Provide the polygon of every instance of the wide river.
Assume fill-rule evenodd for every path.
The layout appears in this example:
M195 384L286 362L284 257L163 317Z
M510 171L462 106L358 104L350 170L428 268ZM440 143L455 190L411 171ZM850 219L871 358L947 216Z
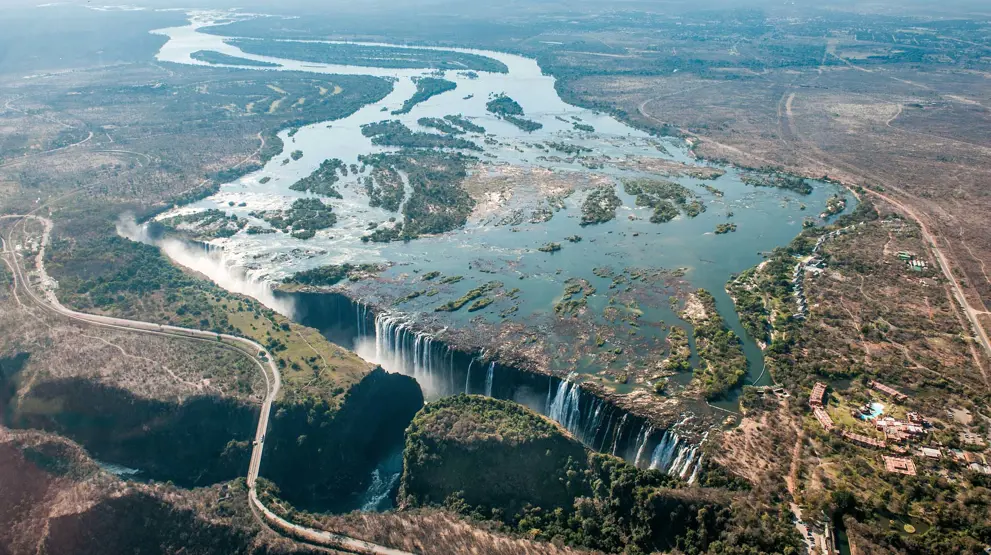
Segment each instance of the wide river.
M360 131L362 124L397 118L415 131L433 131L417 125L418 118L462 114L485 128L491 139L484 146L480 136L469 136L485 149L478 172L500 175L542 175L576 183L577 190L548 222L532 223L528 218L501 226L513 209L529 210L543 201L535 181L520 180L511 196L492 209L475 213L462 230L403 243L362 243L370 222L383 222L398 214L371 207L354 174L337 184L345 199L328 200L339 217L337 225L304 242L282 233L250 235L243 232L212 242L223 249L223 264L201 269L222 285L251 294L285 312L292 312L257 285L233 284L231 273L245 272L252 284L274 282L298 271L331 264L373 262L392 264L380 279L349 285L349 295L382 306L392 306L395 299L425 287L420 276L431 271L464 279L392 308L434 330L474 328L493 334L508 321L539 330L548 346L544 353L562 353L596 341L595 333L564 327L554 309L569 278L585 279L595 288L583 318L602 328L613 326L607 359L550 355L548 366L557 372L591 375L644 363L652 349L660 349L668 325L685 325L672 310L669 298L700 287L714 293L720 313L744 341L752 383L763 368L760 349L745 333L723 288L732 275L760 263L760 253L788 243L801 229L804 218L817 220L829 197L842 192L837 186L814 181L811 195L745 185L736 170L724 166L725 175L706 182L686 175L672 176L650 167L650 160L672 161L706 167L712 165L695 160L681 141L656 139L607 115L565 104L555 91L554 78L544 75L535 60L505 53L465 49L443 49L489 57L506 64L508 73L443 71L443 77L458 84L456 89L431 98L404 115L389 115L415 92L414 78L437 73L431 70L395 69L324 64L248 54L205 29L242 17L220 12L192 12L189 25L153 31L169 38L156 59L177 64L208 65L189 56L199 50L279 65L268 69L250 68L252 77L271 71L372 75L394 80L394 90L380 102L365 106L348 118L301 127L292 137L281 131L286 150L259 170L222 187L216 195L163 216L216 208L250 219L251 225L268 226L249 212L283 208L307 194L290 190L289 185L313 172L324 159L339 158L347 164L356 163L359 155L391 150L373 145ZM673 180L693 190L708 208L695 219L684 215L664 224L649 223L649 212L617 186L623 205L614 221L581 227L581 203L587 193L580 185L592 178L618 184L622 178L655 176ZM499 296L489 308L475 312L435 313L433 308L493 279L521 291ZM542 128L529 134L485 111L487 100L501 92L516 100ZM614 276L630 269L680 269L678 273L637 290L612 287ZM537 145L547 141L565 142L592 150L585 156L601 162L593 169ZM636 326L619 334L615 329L633 324L605 317L607 307L620 305L640 314ZM712 233L718 223L734 221L738 231L722 235ZM563 244L561 252L549 254L536 249L550 241ZM366 345L355 345L361 355L373 360L381 354ZM284 163L288 151L302 150L304 157ZM574 122L594 127L594 133L576 131ZM622 392L636 386L616 382L613 387ZM575 234L584 239L573 244L564 239Z

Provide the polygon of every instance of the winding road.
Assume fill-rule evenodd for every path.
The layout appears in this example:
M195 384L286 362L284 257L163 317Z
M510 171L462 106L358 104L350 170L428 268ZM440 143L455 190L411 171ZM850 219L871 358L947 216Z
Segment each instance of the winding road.
M281 374L271 354L260 344L248 338L189 328L77 312L62 305L57 298L51 285L55 283L48 275L44 267L45 252L49 244L53 224L51 220L34 214L44 207L39 207L30 213L22 215L2 215L0 219L16 219L5 237L1 237L3 259L13 272L13 286L16 292L18 284L30 300L42 308L73 320L102 327L203 341L220 342L238 349L254 359L263 373L266 384L266 394L262 403L247 475L250 504L255 515L266 524L295 539L315 545L353 553L376 555L416 555L410 552L395 549L343 535L306 527L287 521L266 507L257 496L257 483L272 404L281 389ZM27 220L39 221L44 227L41 243L35 258L37 276L42 286L40 294L34 290L20 265L13 238L17 226L23 227Z

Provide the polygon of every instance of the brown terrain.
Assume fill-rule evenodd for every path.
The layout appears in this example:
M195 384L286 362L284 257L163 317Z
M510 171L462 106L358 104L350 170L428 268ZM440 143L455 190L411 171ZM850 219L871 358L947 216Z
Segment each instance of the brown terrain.
M986 227L986 214L991 205L985 186L991 177L987 162L991 149L991 99L990 74L963 70L916 71L898 67L863 69L852 63L811 69L771 71L754 79L711 80L689 75L620 78L590 77L576 83L575 88L597 99L610 98L643 125L672 124L693 138L695 154L748 167L774 166L808 177L828 177L852 186L861 185L874 199L888 199L906 216L919 222L967 301L960 311L969 318L987 324L988 305L991 301L991 281L984 261L991 257L991 240ZM991 350L984 327L973 333L986 350Z

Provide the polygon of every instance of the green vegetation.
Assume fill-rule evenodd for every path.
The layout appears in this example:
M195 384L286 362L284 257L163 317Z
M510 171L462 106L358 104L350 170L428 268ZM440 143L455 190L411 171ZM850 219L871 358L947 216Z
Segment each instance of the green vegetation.
M218 183L227 183L235 181L251 173L262 169L263 165L259 163L249 162L240 165L236 167L228 168L207 174L206 178Z
M496 96L491 100L486 103L486 109L491 113L501 116L524 116L524 109L514 100L505 94L501 94Z
M228 216L224 211L216 209L207 210L173 217L161 220L158 223L168 229L174 231L178 231L190 234L194 238L204 240L226 237L231 237L246 226L247 220L232 214Z
M427 292L422 290L420 291L414 291L404 296L397 299L392 303L395 305L399 305L409 301L417 298L426 293Z
M552 253L560 251L562 248L561 244L559 243L550 242L545 244L537 249L538 251L548 253Z
M233 39L229 41L246 53L271 57L292 59L307 62L350 65L372 67L453 70L471 70L505 73L509 70L504 64L494 59L472 54L412 48L350 44L304 43L252 39Z
M458 310L468 303L482 297L487 293L503 286L503 283L498 281L491 281L469 291L458 299L446 303L435 308L434 311L439 312L453 312Z
M586 280L577 278L569 278L565 283L565 287L561 299L556 301L554 305L554 313L563 316L576 316L587 307L587 299L596 292L595 288Z
M580 225L584 226L588 225L608 222L615 218L617 208L622 205L622 202L616 194L613 186L605 186L593 190L586 198L582 205L582 217Z
M399 172L406 175L412 194L403 207L404 220L400 238L412 239L422 234L447 232L464 225L474 206L474 201L461 186L467 175L467 165L477 159L457 153L406 149L397 153L380 153L359 157L360 162L372 168L371 174L365 181L365 186L370 198L370 205L382 207L393 211L398 210L405 196L405 188Z
M200 61L212 64L233 65L269 68L280 67L280 64L274 63L247 59L228 55L213 51L200 50L190 54L190 58Z
M808 195L812 193L812 186L804 179L799 177L782 174L774 171L766 172L747 172L741 175L741 181L746 184L759 187L772 187L789 190L796 192L803 195Z
M494 299L488 297L484 297L475 301L468 309L469 312L474 312L485 308L494 302Z
M419 125L436 129L444 133L455 135L459 135L466 133L462 129L453 125L443 118L425 117L421 117L416 121Z
M590 133L595 132L595 128L591 125L579 123L575 122L577 123L573 123L573 128L577 131L586 132Z
M426 117L418 118L417 123L422 126L433 128L445 133L453 135L461 135L467 133L476 133L481 134L485 133L485 128L474 123L460 115L447 115L442 118Z
M529 133L540 129L544 126L541 123L515 116L507 115L509 116L503 116L502 119L514 125L524 131Z
M683 489L680 481L655 470L640 470L616 457L589 452L546 419L515 403L476 396L459 395L430 403L416 415L408 430L399 500L410 506L439 505L476 520L493 520L502 524L502 531L544 541L614 553L638 554L676 551L682 553L720 555L798 553L801 542L785 511L761 504L758 511L723 491Z
M697 185L716 197L724 197L724 192L717 188L705 183L699 183Z
M583 491L580 478L571 485L572 467L580 469L586 457L584 449L579 443L565 436L555 424L515 403L476 396L459 395L432 402L418 413L407 432L401 497L415 504L445 503L452 495L462 503L517 511L531 503L550 508L570 506L574 497ZM521 456L527 460L527 464L520 464Z
M776 248L758 273L756 268L749 269L728 284L727 288L736 301L736 308L745 330L754 338L770 344L766 352L773 359L782 360L776 367L776 380L788 375L790 381L802 381L791 374L792 367L804 377L822 371L823 363L796 357L793 349L805 335L803 321L792 317L795 311L792 281L792 273L797 262L796 257L810 255L818 239L828 231L859 222L871 222L879 217L870 201L861 201L852 213L839 218L833 227L827 228L813 226L804 228L787 246ZM862 260L843 264L853 272L865 272L869 269ZM842 375L855 369L847 368L842 370Z
M323 196L340 199L343 198L340 192L336 189L335 185L339 178L337 172L340 170L345 171L345 164L338 158L324 160L317 169L313 173L290 186L290 190L301 191L306 191Z
M741 340L733 331L728 329L716 309L715 300L709 292L699 289L695 294L705 313L705 318L693 318L694 335L701 364L695 375L695 380L704 396L708 399L719 398L731 389L737 386L746 374L747 364Z
M704 204L696 198L696 194L684 186L674 182L660 179L632 179L623 181L624 192L635 196L637 206L651 207L654 211L650 219L651 223L662 223L672 220L678 213L675 204L688 216L695 217L705 210Z
M827 201L826 208L824 212L825 215L830 216L838 214L844 211L846 206L846 200L842 195L837 194L830 197Z
M715 231L715 235L724 234L737 231L737 225L731 222L729 223L721 223L716 226Z
M652 223L664 223L674 219L679 214L678 210L671 201L662 199L662 200L655 201L652 207L654 211L649 220Z
M416 90L413 96L406 100L401 108L392 112L393 115L399 115L409 113L415 105L427 101L432 97L455 89L457 85L454 82L443 79L427 77L415 78Z
M440 276L440 272L438 271L430 271L425 274L421 277L421 281L429 281L434 279Z
M283 279L282 283L313 286L331 286L345 279L356 281L363 277L381 272L385 267L375 264L366 264L354 265L346 263L341 265L329 265L299 272Z
M292 160L297 161L303 157L303 152L300 150L295 150L291 152L290 156Z
M362 237L361 240L364 242L374 242L385 243L402 239L408 240L410 238L403 235L403 226L400 224L393 227L380 227L376 229L370 234Z
M531 132L543 128L542 124L523 118L524 112L523 108L514 100L504 94L499 94L486 103L486 109L490 112L511 123L526 132Z
M447 135L440 135L432 133L414 132L398 120L386 120L380 122L362 125L361 130L363 135L371 138L373 144L381 146L390 146L406 148L418 148L422 149L443 148L475 150L482 150L479 146L472 141Z
M682 372L691 371L692 367L690 361L691 352L687 334L684 328L679 326L670 326L666 340L669 351L669 355L662 365L663 370L669 372Z
M268 211L257 215L274 227L284 232L290 232L299 238L310 238L315 231L332 227L336 222L336 215L332 212L332 207L315 198L302 198L295 201L289 210L279 211Z
M271 181L272 178L269 176L265 176L259 179L259 183L263 185L266 184Z
M459 114L457 115L448 115L444 116L444 119L462 129L466 132L482 134L486 132L485 128L472 122L466 118Z
M756 268L749 268L727 284L727 290L733 298L742 326L752 339L767 344L770 339L771 326L770 321L770 314L765 303L765 296L760 290L761 285L755 284ZM789 301L787 291L781 290L785 294L784 303ZM790 272L786 271L784 279L787 284Z
M99 230L106 235L90 235L100 225L86 225L87 233L80 233L70 240L60 239L53 241L46 266L60 284L58 295L63 304L78 310L249 337L267 347L282 370L283 380L282 399L323 399L333 407L340 400L333 391L344 391L368 372L371 367L355 355L330 343L316 330L295 324L251 298L228 292L212 282L184 272L172 264L158 248L122 238L113 233L113 228ZM250 392L252 373L248 372L242 391Z
M592 149L573 144L563 143L564 142L545 141L544 144L548 147L571 156L581 155L580 154L592 152Z

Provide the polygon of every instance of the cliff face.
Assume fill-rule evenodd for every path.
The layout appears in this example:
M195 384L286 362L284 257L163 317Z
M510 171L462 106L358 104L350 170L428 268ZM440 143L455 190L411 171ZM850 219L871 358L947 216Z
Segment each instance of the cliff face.
M253 517L247 503L247 490L242 480L208 489L185 490L163 485L128 484L100 470L77 445L63 439L32 431L8 431L0 429L0 491L4 495L0 507L0 553L14 555L42 553L78 555L120 553L140 553L150 555L169 555L177 553L204 555L239 553L255 555L282 553L287 555L319 552L264 532Z
M441 504L463 515L501 521L509 531L534 539L595 549L610 553L646 553L676 550L687 553L776 553L796 551L800 541L783 511L754 511L750 505L735 506L732 492L684 487L684 483L657 470L641 470L616 457L590 452L552 422L515 403L481 397L460 395L431 403L418 414L408 430L400 498L405 507Z
M400 500L407 505L443 504L453 494L459 494L467 505L501 509L511 514L529 503L547 509L572 506L574 498L587 490L582 480L587 458L584 446L565 435L557 425L515 403L477 396L458 395L432 403L419 413L408 430L400 495Z
M213 396L190 397L180 402L141 398L126 390L83 379L74 378L37 382L7 405L2 421L10 428L35 429L56 433L78 442L97 459L140 470L142 477L193 487L231 480L246 473L259 408L235 399Z
M339 409L334 411L322 400L312 399L291 404L281 403L274 406L260 474L279 486L282 497L297 507L313 510L334 510L341 499L364 490L368 485L372 471L381 460L402 444L405 429L423 404L423 395L418 385L412 378L396 374L390 374L379 368L373 371L351 388Z

